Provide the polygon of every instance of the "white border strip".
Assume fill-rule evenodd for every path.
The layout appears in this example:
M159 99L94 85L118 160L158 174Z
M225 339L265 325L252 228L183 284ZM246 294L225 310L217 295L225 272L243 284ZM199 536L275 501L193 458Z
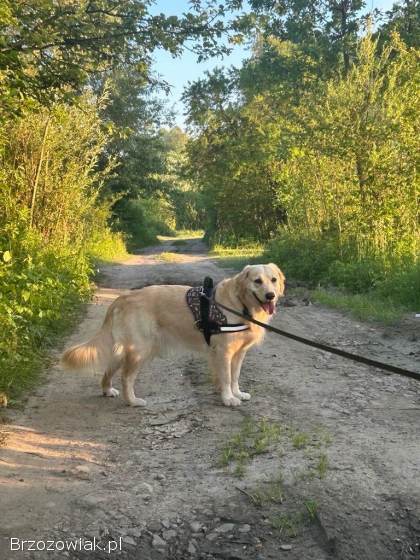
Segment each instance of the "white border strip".
M237 326L221 326L220 329L223 332L233 332L246 330L250 329L248 325L239 325Z

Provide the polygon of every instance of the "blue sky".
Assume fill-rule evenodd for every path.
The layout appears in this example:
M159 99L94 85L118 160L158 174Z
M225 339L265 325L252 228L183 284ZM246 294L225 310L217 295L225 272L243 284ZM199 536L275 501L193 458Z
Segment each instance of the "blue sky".
M211 70L217 66L240 66L242 60L248 56L248 50L242 46L236 46L233 50L231 54L222 58L213 58L207 61L197 63L196 56L192 53L186 50L179 58L174 58L168 53L162 50L154 52L154 71L158 74L172 86L171 91L167 99L170 106L173 106L176 113L176 123L182 127L184 123L183 113L184 109L180 99L184 88L189 81L194 81L203 76L206 70ZM157 0L152 8L153 13L163 13L166 15L180 15L184 12L189 12L189 6L188 0ZM385 11L391 8L395 0L366 0L366 5L367 11L376 8Z

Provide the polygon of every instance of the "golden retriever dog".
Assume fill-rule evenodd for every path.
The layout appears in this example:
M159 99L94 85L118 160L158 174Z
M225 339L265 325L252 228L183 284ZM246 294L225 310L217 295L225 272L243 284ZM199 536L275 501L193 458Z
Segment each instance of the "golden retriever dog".
M251 395L240 390L239 380L242 363L248 349L263 341L264 329L221 309L229 323L243 322L250 329L237 332L225 332L212 335L208 346L202 333L195 324L194 316L186 301L186 294L190 287L179 285L154 285L118 297L109 307L103 325L97 334L89 342L67 349L62 356L62 363L65 368L74 369L97 365L105 372L102 379L102 388L104 396L115 397L120 393L111 385L114 374L121 368L123 396L130 406L144 406L146 402L135 395L134 386L138 372L157 356L166 357L171 350L185 349L206 354L216 385L220 391L225 406L239 406L242 400L249 400ZM275 264L247 265L237 276L221 281L215 288L215 301L241 312L246 308L255 319L266 323L274 313L278 298L284 294L285 276Z

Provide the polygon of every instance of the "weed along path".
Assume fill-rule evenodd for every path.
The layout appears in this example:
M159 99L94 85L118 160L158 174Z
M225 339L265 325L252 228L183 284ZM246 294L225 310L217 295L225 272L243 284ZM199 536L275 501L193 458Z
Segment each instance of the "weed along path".
M3 425L0 454L0 559L29 558L123 558L135 560L188 559L390 560L420 558L420 386L411 380L388 375L269 334L263 346L249 353L243 368L243 388L252 393L252 400L235 409L224 408L209 382L205 363L198 356L156 360L138 380L138 394L147 399L147 408L128 408L120 399L102 398L99 389L100 374L69 373L52 366L44 383L28 399L23 411L8 411L8 423ZM67 341L67 345L87 339L101 324L108 304L124 291L155 283L200 283L206 274L218 280L232 272L218 267L198 240L170 241L131 257L128 261L103 268L97 293L77 331ZM415 369L420 355L415 330L409 326L400 331L359 324L337 312L330 311L296 298L288 298L273 320L277 326L357 352ZM26 548L54 548L55 552L33 552ZM38 542L23 545L19 539Z

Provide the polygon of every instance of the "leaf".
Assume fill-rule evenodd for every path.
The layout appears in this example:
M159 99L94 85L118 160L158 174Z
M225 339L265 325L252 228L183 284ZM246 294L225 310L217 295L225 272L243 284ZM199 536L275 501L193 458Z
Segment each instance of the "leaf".
M5 251L3 254L3 261L7 263L8 262L12 259L12 255L10 251Z
M26 303L29 299L30 297L30 292L26 290L23 290L22 293L22 298Z

